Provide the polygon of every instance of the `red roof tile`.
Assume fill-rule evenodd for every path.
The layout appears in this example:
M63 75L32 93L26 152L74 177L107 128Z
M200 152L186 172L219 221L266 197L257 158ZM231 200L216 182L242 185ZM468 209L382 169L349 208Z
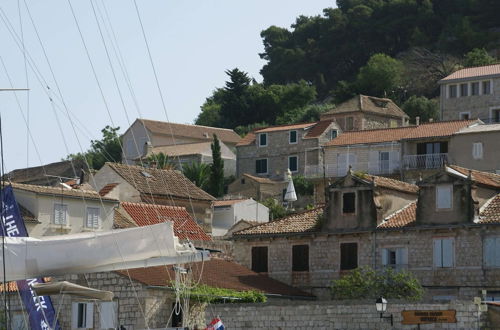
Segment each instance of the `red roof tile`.
M134 221L138 226L145 226L169 221L173 221L174 233L180 239L188 239L193 241L198 240L209 241L211 239L193 219L184 207L160 205L141 203L122 202L120 206Z
M450 121L426 123L416 126L411 126L395 128L391 128L368 130L345 132L341 134L336 138L326 144L326 146L340 146L358 144L379 143L395 141L399 141L405 139L414 139L432 137L450 136L463 128L474 124L478 122L477 120L461 120L457 121Z
M99 192L100 197L101 196L105 196L106 195L115 188L118 184L119 183L108 183L110 184L106 184Z
M322 114L320 118L330 118L335 115L340 113L359 112L358 111L375 113L381 115L393 117L396 118L407 117L409 116L390 99L386 98L381 98L363 95L358 95L340 104L331 110Z
M373 182L376 186L400 191L413 193L417 193L419 189L416 185L397 180L385 177L364 174L363 178Z
M308 123L291 124L281 125L277 125L264 128L261 128L254 131L256 133L262 133L280 131L292 130L297 129L301 129L308 128L313 126L318 123L316 122L312 122Z
M220 259L212 259L203 263L197 263L191 265L193 279L200 279L200 284L207 285L213 287L231 289L239 291L248 291L253 290L268 294L276 294L292 296L312 296L303 291L280 282L267 276L256 273L245 267L233 262ZM146 285L155 286L171 286L171 281L176 277L171 267L160 266L156 267L132 269L126 271L117 271L127 277L129 273L131 278Z
M280 219L258 225L233 233L233 237L241 237L265 235L286 234L296 234L313 232L317 231L318 219L323 213L323 207L318 207L314 209L290 215Z
M455 80L484 77L489 76L493 76L500 75L500 64L495 64L493 65L465 68L457 71L440 80L440 82L449 82Z
M500 223L500 194L498 194L486 202L482 209L480 213L480 218L479 223Z
M401 228L415 225L416 217L416 202L412 202L403 208L394 213L385 219L377 228Z
M324 121L320 121L313 127L308 131L304 138L316 138L322 135L332 122L335 122L332 120L322 120Z
M492 173L480 171L469 169L454 165L449 165L448 167L462 174L463 175L468 176L470 171L472 181L480 184L499 189L500 187L500 175Z

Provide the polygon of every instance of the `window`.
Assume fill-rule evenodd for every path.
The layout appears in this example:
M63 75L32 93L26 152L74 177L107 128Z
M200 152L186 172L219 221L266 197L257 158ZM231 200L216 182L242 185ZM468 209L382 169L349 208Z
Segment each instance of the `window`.
M448 143L446 142L430 142L426 143L418 143L417 146L417 155L428 154L432 154L447 153L448 151Z
M292 271L309 271L309 246L307 245L296 245L292 246Z
M461 97L465 97L468 96L468 84L466 83L462 84L460 84L460 95Z
M100 210L99 208L89 207L87 209L87 216L86 227L89 228L99 228L100 218Z
M500 237L489 237L484 239L484 243L483 247L484 251L484 265L487 267L500 267Z
M491 82L489 81L483 81L482 84L482 94L485 95L491 94Z
M59 225L67 225L67 205L65 204L54 204L54 224Z
M382 249L382 265L388 267L396 269L402 269L408 265L408 252L407 248L401 247L397 247L395 248L386 248Z
M110 302L101 302L99 311L100 329L114 329L117 327L118 315L117 311L118 311L117 301L112 301Z
M242 178L240 181L240 182L242 185L246 183L245 180L245 178Z
M288 168L289 168L291 172L297 172L298 170L298 156L289 156L288 159Z
M485 301L492 301L499 302L500 300L500 292L498 291L487 291L487 294L485 298Z
M477 160L483 158L483 146L482 142L475 142L477 143L473 143L472 154L473 158Z
M343 209L343 213L355 213L356 207L355 209L356 196L355 192L350 192L346 193L343 193L342 195Z
M295 130L289 132L289 143L292 144L296 144L297 142L297 131Z
M262 147L267 146L267 133L260 133L258 137L259 137L258 142L259 140L259 147Z
M340 265L340 269L343 270L349 270L356 269L358 266L357 243L341 243L340 246L341 260Z
M459 117L460 120L466 120L470 119L470 112L460 112Z
M495 109L491 110L492 117L491 115L492 122L496 123L500 123L500 109Z
M454 252L454 242L453 238L440 238L434 239L433 246L434 262L434 266L440 268L446 268L453 267Z
M451 209L452 207L452 203L453 187L450 183L445 185L437 185L436 188L436 207L438 210L441 209Z
M256 160L256 173L259 174L267 174L267 159L260 159Z
M338 135L338 131L336 129L332 129L330 132L330 139L333 139L337 137Z
M479 95L479 82L474 82L472 83L471 84L471 95Z
M252 270L255 272L268 272L268 247L252 247Z
M379 155L379 169L380 173L389 173L390 166L390 153L388 152L380 152Z
M346 130L353 130L354 128L354 118L352 117L346 117Z
M393 128L398 127L398 124L396 120L391 119L390 122L390 128Z
M449 88L449 98L456 98L457 96L457 85L450 85Z
M72 329L83 329L94 328L93 321L93 303L74 302L72 305Z

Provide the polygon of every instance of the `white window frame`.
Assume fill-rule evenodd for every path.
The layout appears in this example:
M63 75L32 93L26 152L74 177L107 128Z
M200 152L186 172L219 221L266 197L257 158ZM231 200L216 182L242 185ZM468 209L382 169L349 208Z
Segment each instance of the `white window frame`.
M459 120L466 120L463 117L463 115L468 115L468 119L471 119L471 112L469 111L463 111L465 112L460 112L459 115Z
M255 160L256 162L260 160L266 160L266 172L257 172L257 165L256 168L256 174L263 175L268 174L269 170L269 166L268 162L269 164L268 158L259 158Z
M382 262L383 267L389 267L398 270L403 269L408 267L408 248L403 246L396 246L390 247L382 248L381 252ZM389 264L389 254L393 251L396 255L396 259L394 264Z
M452 237L439 237L433 239L433 264L434 268L453 268L455 264L455 239Z
M330 140L332 140L337 137L338 137L338 130L336 129L331 129L330 132ZM335 132L335 137L333 137L333 132Z
M474 142L472 145L472 155L473 159L478 160L483 159L483 143L481 142Z
M98 207L87 207L86 214L86 218L85 227L95 229L100 228L101 223L100 208ZM93 218L94 219L89 219L90 216L92 211L97 211L97 219Z
M500 236L492 236L488 237L485 237L483 241L483 262L485 267L490 268L500 268Z
M490 107L489 112L489 119L490 123L493 123L493 112L496 111L500 111L500 108L497 106L493 107Z
M58 225L68 226L68 205L63 203L54 203L53 214L53 224ZM59 210L59 212L64 212L64 219L60 223L57 217L58 207L62 207L62 210Z
M259 133L258 136L258 146L261 147L267 147L268 145L268 134L266 133ZM261 136L265 136L266 138L265 137L266 142L265 144L261 144Z
M477 96L481 95L481 82L479 81L472 81L474 82L470 82L470 87L469 85L470 92L470 96ZM478 85L478 92L477 94L473 94L473 87L472 87L476 82Z
M299 135L297 130L293 130L289 131L289 144L297 144L298 142L298 137ZM295 132L295 142L292 142L291 140L292 132Z
M94 307L92 302L72 302L72 317L71 319L72 329L94 329L93 318L93 311ZM79 324L80 315L84 319L82 323L83 324ZM84 305L83 309L80 309L80 305ZM84 315L80 314L81 310Z
M293 156L288 156L288 170L289 168L292 173L295 173L299 171L299 159L298 155L291 155ZM297 167L296 170L292 170L290 167L290 162L291 158L296 158L296 163Z
M435 189L436 209L437 210L451 210L453 207L453 185L451 184L438 184L440 185L436 185ZM449 191L449 200L450 198L449 204L443 205L440 201L440 195L441 197L440 189L443 193L445 189Z

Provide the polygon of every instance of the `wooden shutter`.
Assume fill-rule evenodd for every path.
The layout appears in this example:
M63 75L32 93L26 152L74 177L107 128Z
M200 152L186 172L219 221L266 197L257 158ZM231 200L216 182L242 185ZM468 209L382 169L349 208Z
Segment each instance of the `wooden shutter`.
M256 272L268 272L268 247L252 247L252 270Z
M115 329L117 326L116 322L117 318L116 311L116 302L101 302L100 305L99 316L100 314L100 328L103 329Z
M93 313L94 307L93 303L86 303L86 314L85 327L89 329L93 329L94 328L93 321Z
M453 267L453 254L454 256L453 249L454 251L453 246L454 244L453 239L449 238L442 240L442 267Z
M398 151L391 151L389 155L389 168L392 173L400 168L400 152Z
M397 248L396 253L396 263L399 269L400 268L404 268L404 266L408 265L408 249L406 248Z
M309 269L309 246L307 245L295 245L293 246L292 247L292 271L308 271Z
M437 267L442 267L443 262L442 261L442 243L441 245L442 240L440 239L435 239L433 242L433 256L434 266Z
M436 187L436 208L439 209L450 209L452 206L452 185L439 185L437 186Z
M340 269L343 270L349 270L354 269L358 267L357 256L357 243L342 243L341 246L341 262Z
M497 260L496 253L496 238L485 238L484 241L484 258L485 266L489 267L493 267L496 266L496 258Z
M77 302L73 302L72 305L72 309L71 316L72 314L71 321L71 328L74 329L78 328L78 307L79 303Z
M347 172L347 160L348 155L344 153L342 154L338 154L337 157L337 176L345 176Z
M382 256L382 264L383 266L387 266L388 262L388 249L383 249L381 250Z

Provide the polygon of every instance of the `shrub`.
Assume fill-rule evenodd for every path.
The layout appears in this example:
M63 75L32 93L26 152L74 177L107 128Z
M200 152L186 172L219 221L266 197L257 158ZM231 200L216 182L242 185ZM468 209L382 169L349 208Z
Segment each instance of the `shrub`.
M306 196L310 196L314 194L314 185L311 180L306 179L304 176L300 175L295 175L297 176L293 176L293 183L296 191L299 195Z
M352 271L338 280L334 280L331 288L334 299L375 299L381 296L390 299L404 299L416 301L421 299L423 295L423 289L421 285L414 275L406 271L395 271L391 268L387 268L383 270L376 271L368 267L363 267Z
M200 302L215 303L253 303L266 302L267 300L266 296L262 293L257 291L239 291L228 289L211 287L206 285L200 285L189 291L192 298ZM232 298L238 298L236 299L230 299Z

